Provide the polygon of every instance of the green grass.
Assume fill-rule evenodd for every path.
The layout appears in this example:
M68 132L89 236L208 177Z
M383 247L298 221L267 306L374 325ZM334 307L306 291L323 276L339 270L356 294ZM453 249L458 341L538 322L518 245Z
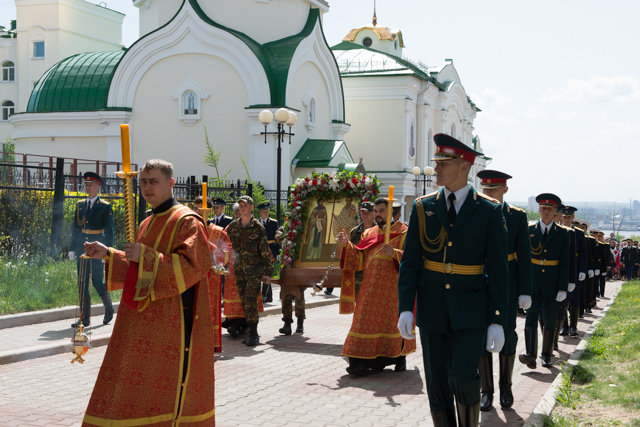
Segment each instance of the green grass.
M640 281L633 281L624 284L615 301L596 328L587 345L584 353L577 366L564 365L562 375L562 382L556 397L559 406L554 411L553 415L545 420L545 426L554 426L563 427L589 425L611 426L615 425L640 426Z
M4 258L0 257L0 315L11 314L78 304L76 262L68 260L56 260L51 258L27 259ZM91 290L92 303L99 303L100 300L93 286ZM121 291L111 293L112 300L119 301Z

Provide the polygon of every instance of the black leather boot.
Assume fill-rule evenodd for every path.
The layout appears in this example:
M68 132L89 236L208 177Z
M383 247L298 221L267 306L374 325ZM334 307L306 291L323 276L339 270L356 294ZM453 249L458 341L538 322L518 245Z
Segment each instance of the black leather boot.
M236 338L237 337L242 333L241 326L241 320L239 319L229 319L228 325L227 327L227 331L232 338Z
M577 337L578 336L577 325L579 312L579 308L577 307L571 307L569 312L570 316L569 327L569 335L573 337Z
M525 354L519 354L519 361L524 364L531 369L536 369L537 339L537 328L525 328L524 333L526 352Z
M559 332L562 326L562 320L558 320L556 323L556 328L554 333L553 346L553 350L558 351L559 351L558 343L559 337Z
M304 331L304 318L297 318L297 322L296 333L303 333Z
M479 423L479 416L480 402L474 405L464 405L458 402L456 402L457 413L458 417L458 427L477 427Z
M562 322L557 329L559 329L559 335L564 336L568 335L569 329L568 324L568 320L566 310L565 311Z
M291 318L283 318L284 323L283 327L279 329L279 333L286 335L291 335L292 333L291 325L293 321Z
M109 324L112 319L113 319L114 311L111 299L109 293L104 294L106 295L101 296L102 301L105 308L105 312L103 320L103 324L105 325Z
M500 377L499 381L500 393L500 405L504 408L510 408L513 404L513 400L514 400L511 387L512 385L512 375L515 358L515 354L511 355L505 355L501 353L499 355L499 363Z
M493 363L492 353L485 353L481 356L478 368L481 382L481 390L480 411L490 411L492 408L494 390L493 375Z
M396 358L396 362L394 370L396 372L402 372L406 371L406 356L400 356Z
M369 371L368 367L365 364L363 359L349 357L349 366L345 369L350 375L358 377L363 377L368 375Z
M257 323L249 323L249 334L246 340L245 344L248 346L256 346L259 342L259 337L257 331Z
M547 329L549 328L543 330L543 339L541 355L542 362L542 366L548 368L552 366L551 358L552 352L553 341L555 334L555 329Z
M434 427L456 427L457 425L456 419L455 410L452 409L448 410L439 409L437 410L431 409L430 411Z

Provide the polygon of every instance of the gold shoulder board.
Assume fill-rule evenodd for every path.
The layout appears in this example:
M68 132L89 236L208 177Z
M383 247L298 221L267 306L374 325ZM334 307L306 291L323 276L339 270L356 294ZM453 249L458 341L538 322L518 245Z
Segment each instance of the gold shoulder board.
M499 204L500 202L496 199L489 196L481 192L477 192L477 194L481 197L494 203Z
M420 200L426 198L434 196L439 193L436 191L429 194L424 195L417 198L416 199L416 200Z

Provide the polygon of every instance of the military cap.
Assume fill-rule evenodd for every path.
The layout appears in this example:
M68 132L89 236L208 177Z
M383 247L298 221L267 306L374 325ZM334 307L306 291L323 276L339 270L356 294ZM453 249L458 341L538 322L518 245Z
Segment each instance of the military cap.
M269 210L271 205L270 206L270 202L266 201L268 202L264 202L258 205L257 208L259 210Z
M561 205L561 199L557 196L551 193L540 193L536 198L536 202L541 206L547 206L557 208L557 206Z
M399 201L395 201L392 203L392 207L395 208L400 208L402 206L400 202Z
M502 185L506 185L507 180L513 177L501 171L493 170L489 170L485 169L477 173L477 177L481 179L481 185L483 188L490 189L498 187Z
M372 212L374 208L374 206L372 202L368 201L363 201L360 205L359 210L363 210L368 212Z
M210 200L212 200L212 206L222 206L226 205L226 201L224 199L217 197Z
M565 206L562 204L561 204L557 206L557 213L562 214L564 211Z
M97 173L91 172L85 172L83 176L84 181L92 181L96 182L101 185L103 184L103 180L102 179Z
M574 215L575 213L578 209L572 206L564 206L563 213L563 215Z
M440 160L449 160L457 158L461 158L472 163L474 163L476 157L484 154L475 150L458 140L448 135L441 133L434 135L434 141L436 145L436 152L434 156L431 160L437 161Z
M254 205L253 200L250 196L246 195L240 196L237 200L238 203L243 202L244 202L252 206Z

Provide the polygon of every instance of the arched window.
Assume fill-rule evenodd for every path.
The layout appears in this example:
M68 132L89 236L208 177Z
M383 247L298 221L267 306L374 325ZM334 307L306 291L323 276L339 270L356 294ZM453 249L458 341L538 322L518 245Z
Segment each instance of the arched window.
M15 112L15 104L11 101L7 100L2 103L2 121L8 121L10 116L14 114Z
M455 123L452 123L450 132L450 136L454 137L455 139L456 137L456 128Z
M316 102L314 98L311 98L309 102L308 113L308 124L311 125L315 125L316 121Z
M13 81L15 81L15 64L11 61L5 61L2 65L2 81L8 82Z
M183 105L184 105L184 116L191 115L198 115L198 103L199 99L194 92L189 90L184 93Z

